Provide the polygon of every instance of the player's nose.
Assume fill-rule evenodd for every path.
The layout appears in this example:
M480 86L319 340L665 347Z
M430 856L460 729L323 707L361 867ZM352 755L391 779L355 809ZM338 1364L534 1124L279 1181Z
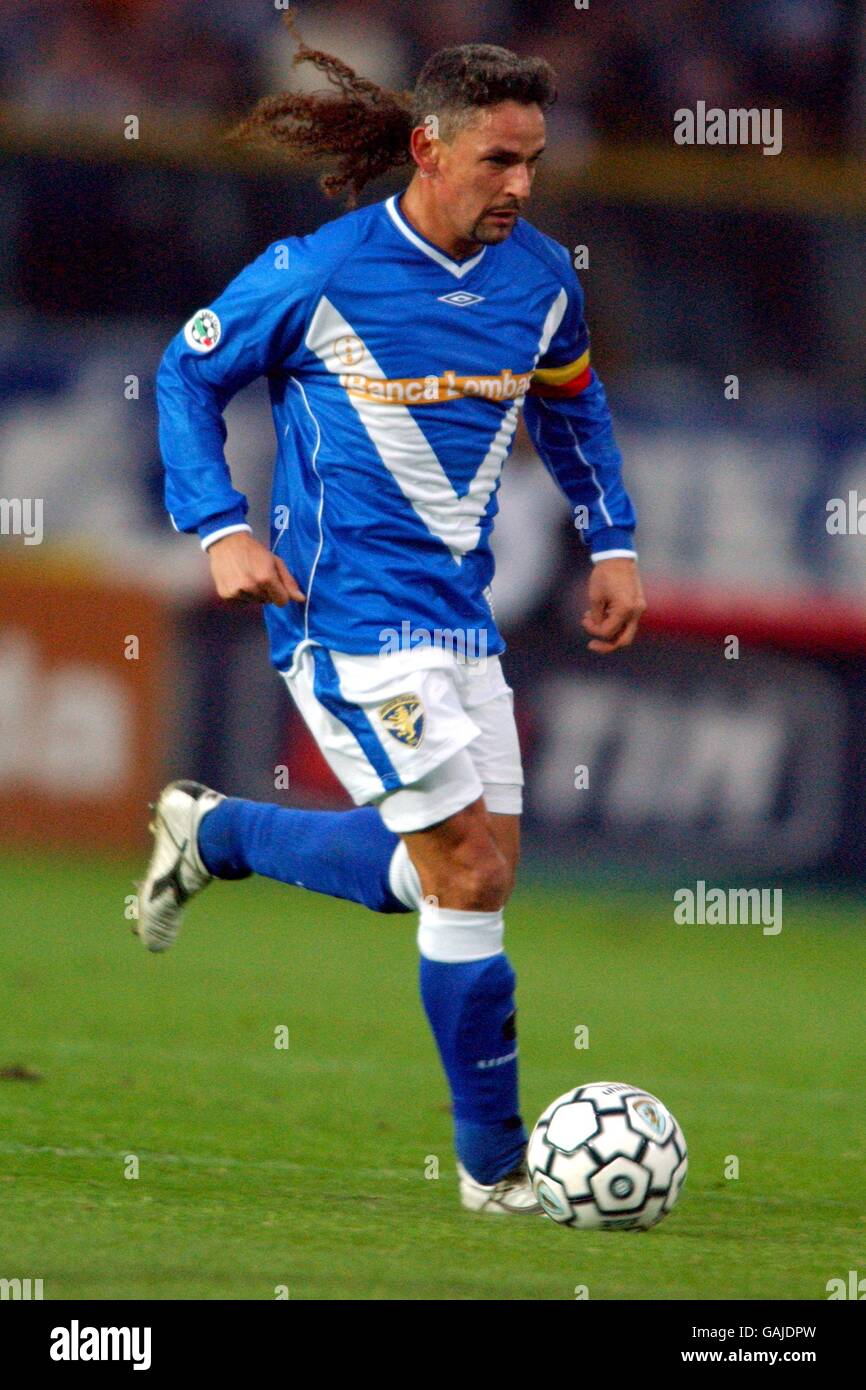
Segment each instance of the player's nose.
M527 165L515 165L509 171L509 176L503 192L509 197L521 203L529 197L531 186L531 175Z

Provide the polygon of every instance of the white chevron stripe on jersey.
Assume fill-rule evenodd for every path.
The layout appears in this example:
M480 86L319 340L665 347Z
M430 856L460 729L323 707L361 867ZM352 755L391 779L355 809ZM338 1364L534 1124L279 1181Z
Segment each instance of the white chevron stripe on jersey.
M538 360L547 350L554 335L558 329L567 309L568 299L566 292L562 289L553 301L546 316L537 354L533 366L537 364Z
M436 455L408 408L400 404L369 401L348 395L383 462L423 523L448 547L457 564L479 543L481 520L500 475L517 422L523 397L518 397L505 413L487 452L466 494L459 498ZM372 378L386 380L385 375L356 332L324 295L316 307L305 339L307 347L319 357L330 373L338 376L347 372L346 364L336 354L340 341L353 343L351 370Z

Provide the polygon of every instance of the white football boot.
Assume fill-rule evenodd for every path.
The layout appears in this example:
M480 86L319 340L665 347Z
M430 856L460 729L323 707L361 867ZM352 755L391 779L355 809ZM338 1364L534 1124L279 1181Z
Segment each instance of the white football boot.
M194 781L180 780L168 784L151 807L154 814L149 827L155 842L146 877L139 887L138 918L132 929L151 952L167 951L177 937L187 902L213 879L198 854L197 833L201 818L224 798L222 794Z
M543 1215L543 1209L534 1194L526 1167L525 1162L491 1185L484 1185L473 1179L458 1159L457 1165L461 1203L468 1210L488 1214Z

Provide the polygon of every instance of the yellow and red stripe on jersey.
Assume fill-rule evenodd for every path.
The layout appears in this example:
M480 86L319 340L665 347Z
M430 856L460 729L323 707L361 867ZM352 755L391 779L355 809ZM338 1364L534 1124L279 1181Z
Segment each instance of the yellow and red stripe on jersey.
M539 368L533 371L529 394L546 397L567 398L579 394L591 383L590 353L588 348L579 358L568 364L553 368Z

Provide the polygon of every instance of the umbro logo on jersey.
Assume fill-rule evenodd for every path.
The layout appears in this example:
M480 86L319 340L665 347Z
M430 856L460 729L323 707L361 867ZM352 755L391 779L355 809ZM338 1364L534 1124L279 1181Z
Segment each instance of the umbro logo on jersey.
M484 297L475 295L464 291L454 291L453 293L437 297L440 301L461 307L483 301Z

